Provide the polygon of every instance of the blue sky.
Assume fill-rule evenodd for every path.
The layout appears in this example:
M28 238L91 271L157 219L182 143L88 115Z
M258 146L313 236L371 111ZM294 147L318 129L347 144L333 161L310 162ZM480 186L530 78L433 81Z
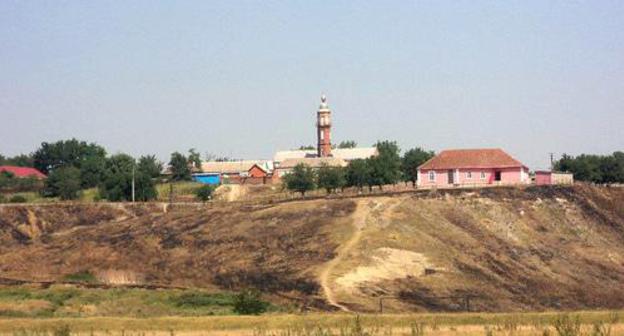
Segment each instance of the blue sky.
M388 1L366 2L330 1L4 1L0 2L0 153L7 155L33 151L42 142L74 137L102 144L112 152L125 152L135 155L153 153L166 160L170 152L194 147L201 152L244 158L270 158L275 151L315 143L314 117L321 92L326 93L334 113L334 141L350 139L367 146L379 139L396 139L404 150L417 145L436 150L447 148L502 147L533 168L546 168L549 153L607 153L624 148L624 2L620 1L489 1Z

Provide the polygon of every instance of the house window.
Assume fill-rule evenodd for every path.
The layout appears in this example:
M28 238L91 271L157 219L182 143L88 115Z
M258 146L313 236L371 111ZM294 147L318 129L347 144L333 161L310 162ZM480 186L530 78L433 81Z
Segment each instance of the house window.
M466 179L472 179L472 173L473 172L470 171L466 172Z
M434 182L435 180L435 171L430 171L428 175L429 179L430 182Z
M486 178L486 175L484 171L481 171L480 176L480 177L482 180Z

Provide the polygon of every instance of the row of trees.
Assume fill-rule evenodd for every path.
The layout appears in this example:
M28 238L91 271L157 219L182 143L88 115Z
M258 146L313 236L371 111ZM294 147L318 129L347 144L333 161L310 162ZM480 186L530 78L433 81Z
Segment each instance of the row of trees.
M332 144L332 148L335 149L337 148L340 149L354 148L357 147L357 142L356 142L352 140L345 140L347 141L342 141L336 145L337 144ZM302 150L316 150L317 148L316 146L312 145L302 145L297 149Z
M137 159L127 154L116 154L108 156L105 149L97 144L72 139L49 143L45 142L33 153L29 155L20 155L9 158L0 155L0 165L12 165L34 167L48 175L41 193L47 197L58 197L64 200L78 199L81 190L97 187L99 198L111 201L126 201L132 199L132 181L135 181L135 200L144 201L155 199L157 195L155 184L163 169L163 164L153 155L142 156ZM201 169L201 159L199 153L192 148L186 156L178 152L172 153L170 163L173 180L191 180L191 169ZM27 190L23 185L30 187L33 183L28 179L16 179L7 173L0 175L0 188L14 187L20 190Z
M285 186L290 190L302 193L319 188L325 189L329 193L345 187L356 187L360 189L364 187L372 188L376 186L381 187L388 184L395 184L401 181L411 182L415 186L417 179L417 167L432 157L435 153L419 148L410 149L401 158L399 146L393 141L381 141L375 145L378 151L378 155L367 159L358 159L351 161L347 167L332 167L325 165L316 170L303 164L296 166L291 173L284 177Z
M33 167L33 159L31 155L20 154L13 157L6 157L0 154L0 166L5 165L13 166L26 167Z
M624 152L617 151L610 155L593 155L583 154L575 157L565 154L554 164L554 169L560 171L565 171L573 173L576 180L598 183L624 183Z

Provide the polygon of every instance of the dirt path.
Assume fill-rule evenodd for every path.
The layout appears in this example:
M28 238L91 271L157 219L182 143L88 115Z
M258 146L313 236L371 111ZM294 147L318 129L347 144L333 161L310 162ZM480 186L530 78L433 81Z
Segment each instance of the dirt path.
M384 203L374 200L375 201L366 200L360 200L355 211L352 216L352 223L355 229L353 236L338 249L336 257L325 264L320 273L319 280L322 289L329 304L347 312L352 312L347 307L341 304L336 300L334 291L331 286L331 275L336 266L344 260L361 239L362 233L366 225L370 212L376 209Z

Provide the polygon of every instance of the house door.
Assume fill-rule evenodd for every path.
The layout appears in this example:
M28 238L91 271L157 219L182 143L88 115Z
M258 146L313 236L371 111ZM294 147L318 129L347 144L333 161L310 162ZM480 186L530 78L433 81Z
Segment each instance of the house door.
M448 170L448 184L454 184L454 171L452 170Z
M497 181L501 181L501 171L495 171L495 176L494 180Z

